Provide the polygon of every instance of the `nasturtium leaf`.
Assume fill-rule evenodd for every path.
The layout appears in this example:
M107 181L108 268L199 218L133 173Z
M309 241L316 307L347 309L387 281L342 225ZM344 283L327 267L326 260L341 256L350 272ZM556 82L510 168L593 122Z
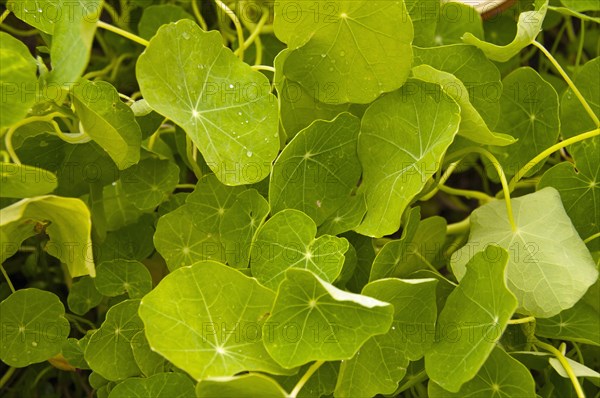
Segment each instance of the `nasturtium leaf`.
M7 9L11 11L18 18L41 31L48 34L52 34L57 21L64 13L68 13L67 7L63 8L63 2L60 0L9 0L6 5Z
M488 246L483 251L476 253L466 266L466 273L458 286L449 296L436 324L436 340L431 348L425 355L426 370L431 379L444 389L457 393L463 384L474 378L495 346L495 341L499 339L513 313L517 307L517 300L506 286L505 275L508 259L507 251L497 246Z
M491 244L497 245L510 252L506 275L508 287L517 298L519 303L519 312L541 318L551 317L574 305L594 282L598 276L593 260L587 248L579 236L563 207L559 194L554 188L548 187L539 191L512 200L512 209L517 230L513 231L508 220L505 201L501 200L491 202L475 210L470 217L471 226L469 240L466 246L455 253L451 260L452 268L459 281L465 273L465 265L472 256L472 252Z
M343 113L330 121L317 120L296 135L292 141L286 146L274 164L270 178L269 193L269 201L273 213L286 209L297 209L310 216L318 226L347 201L351 192L355 190L361 174L361 168L357 153L357 140L360 127L360 119L348 113Z
M154 250L153 239L154 230L153 226L153 218L148 215L140 217L138 221L112 232L108 232L104 241L99 246L94 247L95 251L96 259L98 263L115 259L136 260L142 260L151 255Z
M434 40L436 29L440 15L440 2L437 0L404 0L405 4L413 25L414 31L414 36L413 45L425 47L431 46L435 44Z
M254 189L249 189L240 193L233 204L224 214L221 221L219 229L221 241L224 247L227 263L231 266L238 268L247 268L249 264L250 251L254 235L257 230L262 224L269 213L269 203Z
M365 235L377 237L396 232L399 227L402 214L413 199L423 188L426 182L436 171L446 150L452 142L458 130L460 119L460 108L451 98L440 92L439 86L410 79L402 88L375 101L364 114L358 142L358 154L363 167L363 179L358 193L365 192L368 211L364 219L356 231Z
M398 89L405 83L411 66L412 54L413 26L403 1L344 1L332 3L323 0L314 3L287 1L275 2L275 16L274 25L275 33L280 40L286 43L291 50L284 65L284 74L292 80L300 83L304 88L311 90L315 88L316 98L325 103L369 103L383 93ZM298 17L293 20L285 13L290 4L298 10ZM319 18L314 17L310 7L319 9L323 13Z
M315 239L317 228L314 222L310 217L298 210L288 209L280 212L271 217L256 233L250 255L250 261L252 274L262 284L271 289L276 289L280 282L284 279L286 270L290 268L299 268L309 270L327 282L332 283L340 274L344 260L344 254L347 250L349 245L346 239L328 235L321 236Z
M472 46L464 44L456 44L439 47L423 48L414 47L415 57L414 66L425 64L440 71L446 72L453 75L460 80L465 87L468 94L468 100L489 127L496 126L500 113L500 98L502 91L501 75L494 63L486 58L482 51Z
M91 217L87 206L79 199L48 195L28 199L24 199L0 210L0 235L2 244L1 257L2 262L17 252L22 242L26 239L40 233L46 232L51 240L46 244L45 249L49 254L59 259L67 265L71 278L86 275L95 276L94 262L92 253L91 230Z
M213 261L203 261L190 266L179 268L168 275L143 299L140 308L140 316L144 322L146 334L152 350L157 352L179 368L185 371L198 380L214 377L232 376L243 371L263 371L276 374L283 371L266 352L261 329L274 301L274 293L258 284L256 280L248 277L234 269Z
M414 221L410 220L405 233L400 240L393 240L385 244L383 248L378 252L371 269L370 281L390 277L406 278L416 271L422 269L435 269L434 262L439 259L439 254L446 237L446 224L445 219L436 216L428 218L419 223L418 218Z
M453 75L449 73L437 70L428 65L420 65L413 68L412 73L414 77L423 81L440 85L443 91L457 102L460 107L461 117L458 134L476 143L500 146L505 146L514 143L515 139L511 136L507 134L497 133L491 131L481 116L470 102L469 97L469 91L459 79Z
M37 64L24 43L5 32L0 32L0 61L2 65L2 69L0 72L0 84L2 100L0 103L0 128L3 129L19 121L24 118L35 101L35 95L31 95L31 91L35 91L37 82Z
M246 188L237 186L235 187L226 186L213 174L209 174L200 179L197 183L194 191L189 194L186 199L186 204L193 208L200 218L197 223L202 230L218 233L220 223L227 209L233 205L237 197Z
M600 10L600 6L597 1L593 0L561 0L560 2L566 7L575 11L596 11Z
M136 333L144 329L138 314L139 300L125 300L115 305L108 310L105 320L97 331L91 336L85 351L84 356L91 369L110 381L117 381L140 375L140 370L134 359L130 342Z
M600 232L600 183L596 181L600 176L600 161L599 156L595 156L590 152L588 156L582 158L582 163L587 160L587 166L596 168L591 170L586 167L578 168L570 162L561 162L545 172L538 184L538 190L549 186L558 190L566 212L580 236L585 239ZM588 243L594 247L600 248L600 240L596 240ZM596 150L600 151L600 147Z
M534 41L541 30L542 26L547 10L549 0L534 0L534 10L522 12L519 16L516 35L512 42L506 45L497 45L482 40L467 32L463 37L463 41L468 44L473 45L481 49L487 57L494 61L505 62L509 60Z
M280 123L288 140L292 139L297 133L307 127L314 121L319 119L326 120L331 120L340 113L348 110L350 104L329 104L321 102L315 98L316 90L313 88L306 89L296 82L289 80L283 73L283 66L289 53L287 48L277 55L274 61L275 72L274 83L278 94Z
M37 167L21 164L0 162L0 181L2 185L2 189L0 192L0 197L17 198L24 198L44 195L52 192L57 186L57 177L51 172Z
M62 347L61 352L66 361L71 365L76 368L81 369L89 369L87 363L84 358L84 351L89 339L86 334L82 339L78 340L75 338L69 338L63 343Z
M195 398L194 388L195 388L193 381L185 374L174 372L169 373L164 373L156 374L147 378L135 377L127 379L117 384L109 393L108 398L146 398L150 397L155 398Z
M179 169L173 162L150 157L142 160L137 164L129 168L122 173L120 180L123 192L128 199L138 208L143 211L150 210L155 208L168 198L168 195L173 192L179 180Z
M64 306L55 294L37 289L29 288L16 291L0 303L0 323L2 327L2 338L0 342L0 359L9 366L18 367L24 367L34 363L43 362L61 351L62 345L66 341L70 328L69 323L65 317Z
M356 228L361 222L367 210L366 203L364 195L361 194L348 197L346 201L321 224L318 228L318 235L323 235L327 234L332 235L338 235Z
M141 262L130 260L118 259L101 263L97 268L97 275L94 281L97 290L102 294L106 296L112 297L127 293L129 297L133 299L142 297L152 289L152 281L150 273L146 267Z
M462 43L461 37L467 33L478 39L483 39L484 33L481 16L476 9L467 2L450 1L441 4L439 14L439 18L435 32L434 43L437 45L445 45Z
M598 128L583 107L580 102L570 88L563 95L561 101L560 115L561 125L561 135L565 138L569 138L582 133L593 130ZM597 116L600 115L600 104L597 100L600 94L600 83L597 77L600 72L600 57L597 57L583 65L574 78L574 83L592 110ZM574 159L578 169L589 175L596 171L595 166L598 160L597 154L600 149L600 138L596 137L592 139L588 139L572 145L568 148Z
M273 379L265 375L258 373L249 373L237 376L209 379L200 381L196 386L196 398L203 398L225 397L248 398L255 398L259 396L263 398L285 398L289 396L287 392Z
M143 330L135 334L131 340L130 344L135 361L144 376L149 377L155 374L166 372L168 370L169 366L168 362L159 354L151 350L150 346Z
M584 377L589 379L594 380L597 386L600 381L600 373L593 369L569 358L565 359L569 363L571 370L576 377ZM563 365L561 363L557 358L549 358L549 362L552 367L560 376L569 380L569 376Z
M557 93L551 85L542 79L536 71L528 67L524 67L515 70L503 79L504 89L500 100L502 115L495 129L499 132L506 133L518 139L516 143L503 147L491 147L491 151L497 158L507 177L511 177L531 160L535 156L552 145L557 141L560 129L560 123L558 113L559 105ZM497 173L493 167L489 166L486 168L490 177L498 180ZM541 169L545 162L540 162L527 174L530 175Z
M567 340L600 346L600 281L597 280L588 290L584 296L573 307L569 308L550 318L541 319L537 319L535 333L539 336L563 340Z
M84 276L76 281L74 281L70 289L67 302L69 308L74 314L83 315L99 304L102 300L102 294L95 288L94 279L88 276Z
M292 368L316 360L332 361L352 358L369 337L387 332L391 325L394 310L392 305L367 296L342 291L324 281L308 270L291 269L286 272L284 281L280 284L274 304L267 322L263 327L263 341L268 352L279 364L286 368Z
M353 358L341 364L335 395L342 397L359 397L374 396L378 394L392 394L397 388L400 381L405 375L409 362L420 359L433 342L435 323L437 312L435 298L437 279L422 279L404 280L389 278L370 283L364 287L362 294L390 303L394 306L394 316L392 326L386 334L374 336L365 343Z
M230 185L239 185L258 182L268 175L271 163L279 150L277 104L275 97L270 92L270 84L265 76L239 60L229 49L223 46L221 35L216 31L204 32L194 21L182 20L160 28L142 55L138 58L136 73L142 94L152 108L181 126L197 146L209 166L223 183ZM169 57L169 62L164 62L165 56Z
M52 42L50 50L52 69L46 78L48 83L66 87L79 79L86 68L88 63L97 25L102 9L102 0L57 0L57 7L56 11L61 13L61 16L56 18L52 32ZM42 14L53 11L46 9Z
M79 197L90 192L90 184L96 184L107 185L117 180L119 171L118 167L115 163L101 147L96 142L89 142L84 144L64 144L63 148L63 152L60 156L60 164L57 172L58 180L58 188L54 191L58 195L75 197Z
M223 260L223 248L217 231L209 229L203 230L196 224L206 221L198 211L188 205L184 205L163 216L159 219L153 239L156 249L166 261L167 265L171 271L183 266L190 265L198 261L209 259Z
M129 225L136 223L142 214L141 210L137 209L125 196L120 181L112 184L108 185L103 188L103 198L104 208L107 226L107 231L117 231Z
M474 378L463 385L458 392L450 392L445 390L434 382L430 382L428 386L428 393L431 398L472 398L488 396L491 397L505 397L536 398L535 383L531 374L525 366L505 352L502 348L496 346L492 351L484 364Z
M334 391L338 375L338 370L340 366L340 361L327 361L322 364L310 378L298 393L297 398L310 398L326 396L330 396ZM292 391L300 380L312 365L312 362L299 368L296 374L288 376L279 376L275 378L286 391Z
M138 32L141 37L148 40L153 37L161 26L172 22L176 22L182 19L194 20L194 17L178 5L170 4L162 4L160 5L151 5L145 8L138 24Z
M103 81L93 82L82 80L74 87L73 103L83 131L105 150L121 171L137 163L140 158L141 134L140 128L135 119L133 112L129 106L122 102L116 89L108 83Z

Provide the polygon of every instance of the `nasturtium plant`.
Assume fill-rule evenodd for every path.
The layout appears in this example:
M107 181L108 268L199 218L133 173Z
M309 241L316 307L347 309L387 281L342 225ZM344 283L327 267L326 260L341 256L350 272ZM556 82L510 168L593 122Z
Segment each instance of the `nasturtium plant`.
M590 0L500 0L492 2L429 0L243 0L7 0L0 10L0 397L148 398L271 397L275 398L598 397L600 389L600 5Z

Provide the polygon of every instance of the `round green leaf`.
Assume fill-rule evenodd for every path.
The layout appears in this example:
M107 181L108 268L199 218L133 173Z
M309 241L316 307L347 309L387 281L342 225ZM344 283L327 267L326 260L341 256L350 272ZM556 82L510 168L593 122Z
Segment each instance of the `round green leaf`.
M2 100L0 104L0 128L8 127L24 118L35 100L35 95L31 95L28 91L31 86L35 87L37 80L36 74L37 70L36 62L25 45L19 40L9 34L4 32L0 32L0 60L2 67L0 74L0 84L2 88Z
M219 229L222 242L225 248L225 252L227 263L231 266L238 268L247 268L249 264L249 260L251 247L256 231L262 224L269 213L269 203L254 189L250 189L240 193L231 207L224 213Z
M144 331L141 331L134 335L130 343L135 361L145 377L149 377L156 374L166 372L170 366L168 362L159 354L151 350Z
M112 297L127 293L131 299L142 297L152 289L152 279L149 271L142 263L135 261L118 259L112 261L104 262L99 265L97 269L97 275L94 281L97 289L100 293L106 296Z
M459 281L465 273L465 265L472 256L474 251L493 243L510 252L507 270L507 285L517 298L519 303L519 312L541 318L551 317L574 305L594 282L598 275L594 262L587 248L579 236L563 207L559 194L554 188L548 187L539 191L512 200L512 209L517 229L513 231L507 217L506 205L503 200L494 201L478 208L471 215L471 226L469 242L452 256L451 261L452 268Z
M0 196L11 198L24 198L44 195L52 192L57 186L57 178L52 172L36 167L23 164L19 165L11 163L0 162L0 173L2 188L0 192Z
M181 126L200 150L206 162L222 182L229 185L239 185L258 182L268 175L271 163L279 150L277 106L276 98L270 93L270 84L265 76L242 62L223 44L221 35L217 31L205 32L192 20L181 21L161 27L137 62L136 73L143 97L154 110ZM164 61L166 55L170 62Z
M84 356L91 369L109 381L116 381L139 375L141 372L135 361L130 343L134 335L144 328L137 314L140 300L125 300L111 307L106 314L106 318L99 329L92 335L85 351Z
M263 326L264 344L270 355L280 364L286 368L292 368L316 360L332 361L351 358L370 337L387 332L391 325L394 310L392 305L367 296L345 292L324 281L308 270L298 269L289 269L280 285L268 322Z
M255 398L259 396L263 398L285 398L289 396L287 392L274 380L260 373L250 373L238 376L215 379L204 380L197 384L196 389L196 398L203 398L226 397L247 398Z
M121 175L121 182L122 190L126 197L139 209L143 211L151 210L155 208L168 198L168 195L173 192L179 180L179 168L172 162L151 157L142 160L137 164L124 171Z
M316 98L325 103L369 103L383 93L395 90L404 84L410 71L412 56L413 27L403 1L376 1L370 0L331 2L321 1L313 3L288 0L275 3L275 35L292 49L284 65L284 74L292 80L298 82L306 89L315 90ZM290 5L297 9L297 17L292 17L289 13ZM323 13L315 17L315 7Z
M138 24L138 32L141 37L148 40L155 35L158 29L163 25L183 19L194 20L193 16L187 12L182 7L172 4L163 4L159 5L151 5L145 8Z
M506 327L507 322L511 317L517 307L517 299L506 286L505 275L508 259L508 252L497 246L487 246L485 250L476 253L466 266L466 273L459 285L449 296L436 324L436 340L431 348L425 355L425 365L427 373L432 380L448 391L458 392L463 384L472 379L484 364Z
M346 202L356 187L361 174L361 168L357 153L357 140L360 127L360 119L348 113L343 113L330 121L317 120L297 134L291 142L285 147L275 163L270 178L269 199L273 213L286 209L298 209L309 215L318 226Z
M363 116L358 145L358 154L363 167L363 179L358 193L365 193L367 204L367 213L361 224L355 231L368 236L379 237L396 232L399 227L402 214L413 199L423 188L428 180L436 171L445 152L452 142L458 130L460 119L460 109L456 102L442 92L439 86L414 80L410 80L402 89L385 96L372 103Z
M73 313L81 315L85 314L93 308L97 306L102 300L102 295L96 288L94 284L94 279L88 276L85 276L73 282L67 300L68 307Z
M194 398L194 384L190 378L184 374L180 373L161 373L145 378L138 378L140 377L129 378L118 384L110 391L108 398L146 398L150 397L155 398Z
M55 294L37 289L30 288L16 291L0 303L0 325L2 325L2 338L0 342L0 359L9 366L24 367L34 363L42 362L61 352L62 346L66 340L70 330L70 326L65 316L64 306Z
M491 397L499 396L504 397L536 398L535 387L535 383L529 370L521 363L509 355L501 348L496 346L490 354L486 361L474 378L463 385L458 392L450 392L443 389L434 382L430 382L428 386L428 393L431 398L440 398Z
M144 322L146 335L151 348L196 379L231 376L243 371L263 371L276 374L283 371L269 356L265 350L260 332L265 319L273 304L274 293L258 284L256 280L222 264L210 260L174 270L162 280L157 287L144 297L140 306L140 316Z
M250 260L252 274L262 284L272 289L276 289L285 276L285 271L290 268L308 269L327 282L333 283L340 273L344 262L344 254L347 250L349 245L346 239L328 235L321 236L315 239L317 228L313 220L305 214L297 210L289 209L280 212L271 217L257 232L252 246Z

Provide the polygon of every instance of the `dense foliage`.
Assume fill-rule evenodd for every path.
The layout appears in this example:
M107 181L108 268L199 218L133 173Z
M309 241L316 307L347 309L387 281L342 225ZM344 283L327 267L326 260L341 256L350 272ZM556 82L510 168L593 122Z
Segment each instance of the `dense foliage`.
M2 273L0 288L0 395L7 397L365 397L379 395L406 397L600 397L600 353L600 3L596 0L521 0L496 11L434 0L271 1L267 0L8 0L0 19L2 175L0 222Z

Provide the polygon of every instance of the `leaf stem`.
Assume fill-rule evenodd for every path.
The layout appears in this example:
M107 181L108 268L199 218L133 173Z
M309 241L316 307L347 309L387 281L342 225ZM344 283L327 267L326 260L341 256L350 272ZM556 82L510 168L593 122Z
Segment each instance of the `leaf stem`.
M450 235L462 234L463 233L469 230L470 226L470 217L468 217L463 220L459 222L447 225L446 233Z
M275 73L275 68L271 66L263 65L253 65L250 67L254 70L260 70L269 71L273 73Z
M11 366L2 377L0 380L0 389L2 389L7 382L8 382L15 372L16 370L16 368Z
M198 0L192 0L192 9L195 16L201 28L205 31L209 30L208 29L207 25L203 17L197 4Z
M438 183L432 190L418 200L422 201L426 201L432 198L440 190L440 186L444 184L455 170L463 159L459 159L458 161L451 163L445 171L443 175L439 178Z
M461 157L465 154L472 153L477 153L487 158L491 164L496 170L499 177L501 183L507 210L508 218L512 231L516 231L516 225L514 219L510 195L509 185L507 181L506 176L499 162L493 154L483 148L472 146L473 147L468 147L458 151L453 154L453 157Z
M296 398L298 394L313 374L318 370L320 366L324 364L324 361L315 361L309 368L306 372L294 387L290 394L288 398Z
M243 61L244 55L244 42L245 42L243 33L243 29L239 20L237 16L223 1L219 0L214 0L218 7L222 9L232 21L236 29L239 47L235 54Z
M581 19L580 24L580 37L577 54L576 53L575 70L579 68L583 51L584 44L585 38L585 21Z
M459 196L463 196L467 198L474 198L479 200L484 203L489 202L496 199L484 193L479 191L471 190L459 189L446 186L446 185L441 184L437 186L441 191L453 195Z
M597 233L596 233L583 240L584 243L586 244L594 240L595 239L600 238L600 232L599 232Z
M68 314L69 313L65 314L65 319L78 323L82 323L90 327L90 329L97 329L97 327L94 323L87 319L73 314Z
M0 14L0 23L1 23L7 18L11 11L8 9L6 9L2 14L1 16Z
M536 156L531 160L522 168L518 171L509 183L510 193L514 190L516 184L527 172L544 159L553 153L572 144L600 135L600 129L596 129L575 136L562 141L548 148Z
M514 325L528 323L534 322L536 321L535 317L531 316L526 317L517 319L512 319L507 322L507 324L511 324Z
M145 47L147 47L149 43L148 41L134 34L112 25L99 20L97 23L97 27L110 31L121 36L139 44Z
M263 8L262 11L262 15L260 19L254 29L250 35L243 43L233 54L239 55L239 51L245 51L255 40L260 34L263 27L267 21L269 17L269 12Z
M177 184L176 187L176 189L192 189L192 190L196 188L196 185L194 184Z
M549 344L536 340L534 344L543 349L552 353L558 360L560 362L572 383L575 390L578 398L585 398L585 394L574 372L563 353L553 346Z
M565 80L584 108L593 121L596 126L600 126L600 121L590 106L581 93L567 74L558 62L552 55L543 45L536 41L533 41L532 44L538 48L550 61Z
M0 270L8 284L10 289L12 293L15 293L16 291L8 274L4 268L2 264L0 264Z

